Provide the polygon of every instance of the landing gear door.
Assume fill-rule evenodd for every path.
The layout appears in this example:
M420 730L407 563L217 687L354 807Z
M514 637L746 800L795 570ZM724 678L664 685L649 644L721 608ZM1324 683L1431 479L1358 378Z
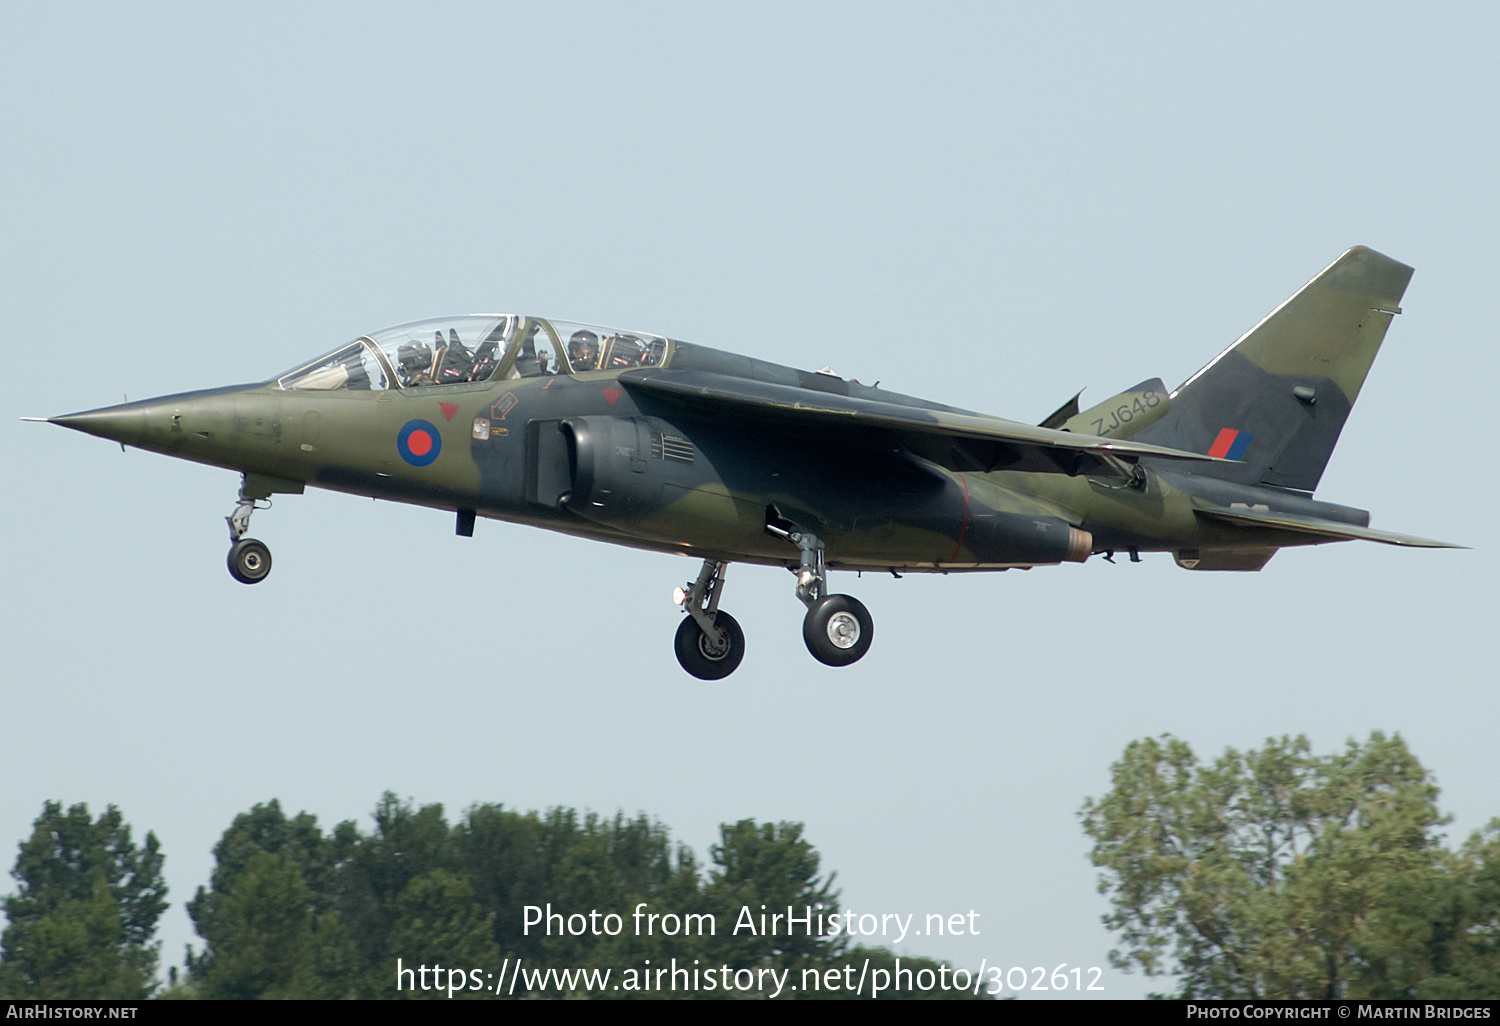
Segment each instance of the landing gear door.
M526 500L549 508L559 508L572 488L573 477L571 440L561 420L531 420L526 425Z

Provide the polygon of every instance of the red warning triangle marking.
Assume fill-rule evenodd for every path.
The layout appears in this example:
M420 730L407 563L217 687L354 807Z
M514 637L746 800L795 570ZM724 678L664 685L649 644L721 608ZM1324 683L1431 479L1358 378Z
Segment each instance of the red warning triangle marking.
M618 399L623 393L620 389L605 387L602 391L607 402L612 407Z
M440 402L440 407L447 421L451 422L458 409L456 404L445 402Z

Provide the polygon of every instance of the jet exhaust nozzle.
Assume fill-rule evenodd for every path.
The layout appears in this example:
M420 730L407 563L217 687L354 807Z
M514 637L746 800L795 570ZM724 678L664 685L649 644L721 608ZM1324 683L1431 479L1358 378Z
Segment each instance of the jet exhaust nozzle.
M1066 561L1083 563L1088 559L1093 549L1093 538L1091 532L1078 528L1070 527L1068 549L1064 559Z

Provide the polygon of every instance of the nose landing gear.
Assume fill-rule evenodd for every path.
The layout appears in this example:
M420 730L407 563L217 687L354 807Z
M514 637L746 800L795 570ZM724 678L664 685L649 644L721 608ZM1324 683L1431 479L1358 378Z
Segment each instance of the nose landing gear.
M226 520L229 526L231 545L227 560L228 570L234 579L245 584L254 584L264 580L271 570L272 562L268 547L257 539L243 537L249 528L250 517L257 508L270 508L270 499L259 499L246 496L246 480L243 476L236 509Z

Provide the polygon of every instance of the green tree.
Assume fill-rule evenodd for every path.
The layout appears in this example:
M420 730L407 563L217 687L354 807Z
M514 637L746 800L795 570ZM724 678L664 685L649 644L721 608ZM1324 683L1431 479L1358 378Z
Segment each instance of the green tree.
M215 848L216 866L209 889L200 889L189 908L206 948L189 959L190 981L171 996L234 997L443 997L451 970L478 971L489 986L506 959L521 959L530 970L607 968L620 974L671 964L788 969L832 969L847 939L809 936L801 925L788 937L785 913L834 915L838 895L820 873L820 858L797 824L760 824L750 820L723 826L707 882L690 850L671 843L667 829L644 816L607 818L563 808L522 814L493 805L476 805L451 828L440 805L415 806L387 792L376 806L372 833L346 821L326 837L311 816L286 817L274 800L238 817ZM591 924L581 932L523 926L523 908L550 904L564 920L581 913ZM612 996L732 997L734 993L642 990ZM658 920L638 935L632 913L642 903ZM784 919L774 936L760 934L762 908ZM687 917L713 916L718 930L699 932L687 926ZM610 913L622 917L613 936L593 930ZM937 971L939 964L903 958L903 966ZM745 909L757 928L734 933ZM895 956L861 951L882 967Z
M315 817L305 812L289 819L283 812L278 801L274 799L268 803L255 805L249 812L238 815L213 850L215 865L208 890L201 888L187 908L196 922L200 916L212 917L214 895L229 893L251 857L258 853L282 854L297 865L313 897L315 911L320 914L333 908L335 902L338 855L333 840L324 834Z
M1448 926L1447 954L1434 967L1434 972L1414 996L1448 998L1494 998L1500 994L1500 819L1495 819L1482 831L1473 835L1458 856L1457 869L1459 915Z
M1458 853L1445 853L1443 873L1403 877L1388 892L1386 905L1371 916L1370 927L1358 948L1363 965L1360 982L1367 996L1382 998L1493 998L1500 993L1500 820L1493 820L1484 831L1475 833Z
M521 908L545 898L549 876L544 837L548 829L536 812L523 814L492 803L472 807L453 833L458 862L474 890L476 903L494 916L494 935L503 957L520 955L538 959L543 955L540 940L522 934Z
M798 918L811 911L815 925L818 913L830 918L838 912L838 892L833 889L833 874L826 881L819 875L820 857L811 844L802 838L802 823L760 823L746 820L721 826L721 840L710 852L714 867L704 893L709 906L717 915L720 929L716 957L732 968L752 968L764 965L791 969L820 968L842 953L848 943L842 934L836 937L812 936L800 924L790 934L784 926L776 933L762 929L761 913L786 915L789 907ZM755 929L736 932L735 927L748 925Z
M208 890L200 887L187 909L206 945L199 955L189 955L190 988L208 998L338 998L358 994L358 958L336 910L337 856L333 840L325 836L313 816L303 813L288 819L275 799L238 816L215 847L215 867Z
M415 879L438 870L454 872L456 855L455 840L440 803L417 808L386 791L373 812L374 832L363 835L352 820L340 823L333 834L335 857L338 865L337 904L340 918L357 950L362 972L361 995L368 998L393 994L397 958L409 956L391 946L392 933L402 915L401 896Z
M397 900L398 914L386 943L401 961L401 969L418 973L421 967L442 968L445 974L431 979L432 990L422 990L423 980L404 976L400 998L449 998L443 987L447 972L499 972L503 960L493 937L493 915L486 914L475 904L473 890L466 880L439 868L409 881ZM455 991L452 996L477 998L492 997L481 991ZM382 981L389 987L398 969L393 962Z
M218 895L213 914L200 929L212 955L197 962L195 977L199 995L210 999L293 998L342 998L356 995L358 968L354 950L334 911L316 914L314 894L304 881L302 867L286 854L258 851L249 855L227 894Z
M416 808L386 791L374 810L375 831L365 836L351 820L338 824L334 839L339 867L338 902L341 919L349 930L365 966L383 991L394 978L395 953L389 947L389 936L400 914L400 895L415 878L439 869L454 870L454 839L440 803Z
M29 840L22 842L12 875L19 885L18 892L3 901L9 924L0 938L0 996L15 998L145 998L154 991L158 946L151 943L157 921L167 905L159 841L149 832L143 849L137 849L118 809L111 806L95 821L82 803L63 811L60 803L47 801Z
M1117 967L1181 976L1181 997L1254 998L1359 998L1388 988L1390 969L1434 937L1416 928L1411 908L1432 909L1432 898L1450 894L1448 925L1460 919L1450 857L1435 831L1445 821L1435 806L1437 787L1400 739L1376 733L1364 744L1350 742L1344 752L1316 758L1305 737L1271 740L1259 751L1228 751L1212 765L1201 765L1186 744L1170 736L1133 742L1113 769L1113 789L1099 801L1087 800L1081 814L1113 910L1104 920L1126 944L1110 956ZM1405 903L1404 919L1393 911Z

